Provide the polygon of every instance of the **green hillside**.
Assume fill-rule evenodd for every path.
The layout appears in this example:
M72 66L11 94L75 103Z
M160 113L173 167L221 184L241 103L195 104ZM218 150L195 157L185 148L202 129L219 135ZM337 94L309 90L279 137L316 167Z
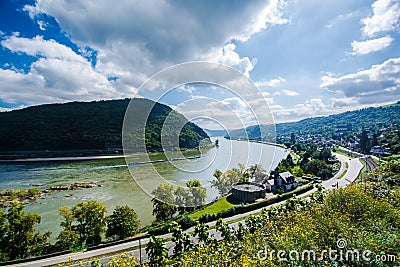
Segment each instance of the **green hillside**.
M8 112L0 112L0 151L31 150L51 150L116 149L121 149L122 128L125 112L131 99L118 100L87 102L74 102L62 104L53 104L34 106ZM190 122L182 115L174 111L166 105L156 103L149 116L146 126L146 145L149 150L161 150L160 138L162 125L167 116L173 117L175 122L185 126L179 134L179 144L181 148L192 148L197 146L201 140L208 137L206 133L196 125ZM144 99L132 99L136 111L154 104L151 100Z
M310 118L305 119L295 122L280 123L276 124L276 136L285 135L290 135L291 132L305 134L314 134L318 133L329 136L331 135L337 126L352 123L353 132L361 132L362 128L367 129L373 129L386 127L392 124L400 125L400 103L399 103L377 107L371 107L327 116ZM243 128L230 132L230 137L234 139L241 138L245 138L244 132ZM260 137L254 134L258 131L254 131L259 127L253 126L245 128L249 136L254 138L258 138ZM265 126L261 126L263 134L271 132L271 127Z

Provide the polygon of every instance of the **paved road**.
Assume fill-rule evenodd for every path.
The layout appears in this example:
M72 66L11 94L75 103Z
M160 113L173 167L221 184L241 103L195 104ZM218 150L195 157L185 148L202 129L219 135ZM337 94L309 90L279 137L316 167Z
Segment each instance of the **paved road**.
M103 263L107 263L112 257L112 256L101 257L101 255L110 254L123 250L139 246L139 240L129 242L125 243L99 249L90 251L72 253L45 259L23 263L12 265L15 266L23 266L27 267L56 265L64 262L68 262L69 258L77 261L94 257L100 258ZM339 187L340 188L346 187L356 179L363 165L358 158L352 159L336 153L337 158L341 161L341 167L338 173L334 177L329 180L322 182L322 186L328 190ZM227 222L247 217L248 216L260 212L262 208L244 213L240 214L224 219ZM213 229L208 232L216 239L220 239L220 233ZM172 254L174 243L169 240L166 244L170 254ZM304 197L316 191L316 188L300 195L299 197ZM139 249L129 252L129 254L133 253L138 259L140 255ZM141 251L141 256L144 261L147 257L144 247ZM141 245L147 244L149 242L149 238L145 238L140 240ZM269 206L268 208L278 206L283 204L287 201L282 201ZM349 166L345 175L341 178L339 178L346 169L346 161ZM165 238L171 238L171 233L159 236ZM231 227L236 228L239 222L230 224ZM216 223L215 221L207 224L213 227ZM190 228L185 232L193 232L195 228Z

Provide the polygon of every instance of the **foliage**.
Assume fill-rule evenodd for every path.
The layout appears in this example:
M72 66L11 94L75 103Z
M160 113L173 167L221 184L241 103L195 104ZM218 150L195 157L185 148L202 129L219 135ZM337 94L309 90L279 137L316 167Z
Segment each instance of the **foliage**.
M165 242L163 238L155 236L151 236L149 242L146 247L146 252L151 263L152 263L157 266L164 266L167 260L168 254L167 248L165 246Z
M190 207L194 207L195 209L204 205L206 197L206 190L203 186L202 188L199 180L192 180L185 182L185 184L189 191L187 195L186 205Z
M79 239L77 235L77 232L71 229L63 229L59 234L57 238L57 240L55 244L55 249L58 251L63 251L71 249L77 247L79 244Z
M51 233L47 231L45 234L41 234L35 231L35 224L40 223L41 219L40 215L33 213L24 213L25 206L20 204L13 204L6 213L0 210L0 255L3 260L12 260L21 258L25 258L33 256L41 255L47 252L49 245L47 241Z
M107 208L99 201L93 201L95 200L87 202L80 202L78 203L70 209L67 207L63 207L59 209L60 213L65 219L59 224L64 227L64 229L57 238L58 245L63 248L70 248L75 246L76 242L73 236L75 232L79 237L79 244L81 245L85 244L89 245L96 244L101 242L101 236L105 229L106 224L105 219L105 215ZM66 235L69 239L63 239Z
M199 247L194 251L186 254L176 261L176 266L289 266L395 266L396 262L391 261L381 262L374 261L374 255L398 255L400 251L399 243L400 239L400 210L383 198L376 198L365 189L364 184L331 191L323 198L321 204L315 201L306 201L292 198L287 205L265 210L260 214L248 217L246 224L251 230L243 234L241 239L232 239L233 235L226 234L227 239L204 247ZM346 240L347 244L346 250L371 251L371 261L366 261L360 255L359 260L350 258L341 260L329 258L328 253L320 253L324 250L334 249L338 250L337 241L342 239ZM289 251L296 251L300 253L311 250L316 252L316 259L312 259L312 254L304 259L296 258L296 254L288 255ZM280 260L276 253L280 250L285 251L287 260ZM322 194L318 191L313 199L321 199ZM226 231L226 227L221 224L221 231ZM275 251L271 258L269 253Z
M126 205L124 206L117 206L114 210L112 214L106 218L107 225L107 229L106 234L107 237L116 236L121 239L132 236L137 233L140 222L139 223L137 212L136 214L135 210Z
M293 158L292 157L289 153L286 158L281 160L276 169L278 172L282 172L291 171L291 170L294 166Z
M304 172L310 174L320 177L324 179L328 179L332 177L333 175L333 170L331 166L327 164L323 161L318 159L314 159L312 160L303 166L303 168Z
M1 190L0 193L0 204L8 201L19 200L25 200L23 199L38 197L41 193L40 189L36 188L30 188L28 189L19 189Z
M200 223L198 222L195 227L194 235L198 237L198 241L200 245L201 246L205 246L211 243L212 239L208 230L209 230L209 226L203 223Z
M195 179L185 182L186 188L179 185L174 192L174 186L167 184L159 184L156 189L154 189L152 193L154 197L152 200L153 204L153 215L155 215L157 221L162 222L171 219L177 210L182 214L188 211L192 211L204 205L206 197L206 189L202 187L200 181Z
M173 253L175 257L178 257L182 255L182 254L191 250L194 248L193 242L191 238L191 234L187 233L185 233L179 225L179 224L175 222L171 225L170 232L172 232L172 240L175 244Z
M187 214L185 214L182 216L175 220L180 226L184 230L189 228L195 225L197 223Z
M121 133L124 116L129 103L130 99L88 102L74 102L62 104L53 104L34 106L8 112L0 112L0 125L4 125L0 130L0 150L47 150L96 149L103 150L121 148ZM129 136L131 142L135 144L144 139L148 150L161 150L161 127L167 118L177 125L184 125L179 134L179 147L184 148L196 148L203 139L209 140L207 134L195 124L188 122L186 118L169 107L146 99L132 99L132 104L140 110L154 104L153 108L150 113L145 126L145 136L143 136L144 129L137 125L138 131ZM175 128L170 131L163 132L166 138L177 134ZM167 142L164 146L171 146L173 143Z
M315 134L321 134L326 137L331 138L337 125L345 125L350 122L352 123L354 132L361 132L363 128L368 129L373 129L394 124L400 125L400 118L398 115L400 112L400 104L398 103L392 105L386 106L365 108L354 111L348 111L343 113L320 117L309 118L294 122L279 123L275 125L276 127L276 136L280 136L284 135L288 136L292 133L301 133L302 135ZM229 133L231 139L246 138L250 135L253 139L259 139L260 137L259 133L266 133L270 131L268 125L254 125L246 128L233 131ZM258 132L253 132L256 127Z
M157 188L152 191L152 195L154 196L152 200L153 206L153 214L156 218L157 221L165 221L171 218L176 211L176 206L170 203L174 203L173 188L173 186L169 184L159 184Z
M277 197L270 198L262 201L257 202L244 205L236 205L228 209L219 212L214 214L203 213L199 220L201 222L209 222L220 218L224 218L254 210L268 206L279 202L287 199L296 195L302 194L312 189L314 187L310 184L305 186L304 186L288 192L282 194Z
M128 267L139 266L139 264L138 259L137 259L132 255L128 255L124 253L117 257L113 257L108 263L108 267Z
M240 182L246 182L252 179L257 181L261 181L267 176L261 166L257 164L248 168L243 164L239 164L237 168L230 169L223 173L223 172L217 169L213 175L215 179L210 181L211 185L216 188L221 196L224 196L228 194L233 184Z

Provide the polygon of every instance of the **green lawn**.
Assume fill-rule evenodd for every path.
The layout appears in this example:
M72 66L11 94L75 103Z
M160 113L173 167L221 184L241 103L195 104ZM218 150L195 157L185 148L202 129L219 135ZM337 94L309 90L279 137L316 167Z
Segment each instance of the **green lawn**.
M235 205L227 201L227 196L224 197L216 201L210 205L201 210L199 210L189 215L191 218L195 220L199 218L204 214L208 213L209 214L215 214L219 212L230 208L234 206Z
M348 155L350 154L346 151L341 150L337 149L334 153L340 154L350 158L354 158L354 156Z

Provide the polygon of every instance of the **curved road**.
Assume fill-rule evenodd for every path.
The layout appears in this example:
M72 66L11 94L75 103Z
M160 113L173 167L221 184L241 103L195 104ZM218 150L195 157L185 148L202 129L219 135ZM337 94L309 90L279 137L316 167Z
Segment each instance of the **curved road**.
M68 262L70 259L77 261L95 257L100 259L103 263L107 263L113 256L101 256L103 255L120 254L120 251L139 246L139 240L136 240L125 243L89 251L71 253L50 258L22 263L11 265L14 266L24 266L28 267L39 266L45 266L56 265L64 262ZM338 173L334 177L329 180L322 182L322 185L325 189L330 190L334 188L342 188L347 186L355 180L363 167L363 165L358 158L352 159L336 153L336 156L341 163L341 167ZM252 214L259 213L262 209L262 208L223 219L227 222L243 218L243 222L244 218ZM219 240L220 238L219 232L214 229L208 230L215 239ZM172 254L174 243L169 241L165 243L170 253ZM141 256L143 260L148 259L144 247L141 251ZM140 255L139 249L134 250L129 252L129 254L133 253L138 259ZM318 189L313 189L297 197L305 197ZM287 201L282 201L266 207L268 208L284 204ZM140 240L142 246L149 242L149 238L144 238ZM347 172L343 177L339 178L346 169L346 162L348 165ZM171 238L171 234L159 235L164 238ZM239 222L237 222L229 225L235 229ZM210 227L215 225L216 221L207 223ZM186 230L185 232L193 232L194 228L193 227Z

